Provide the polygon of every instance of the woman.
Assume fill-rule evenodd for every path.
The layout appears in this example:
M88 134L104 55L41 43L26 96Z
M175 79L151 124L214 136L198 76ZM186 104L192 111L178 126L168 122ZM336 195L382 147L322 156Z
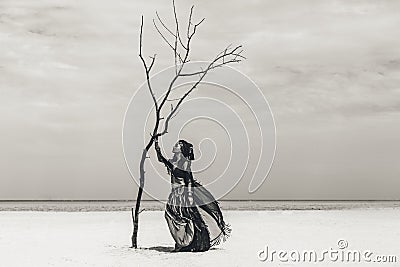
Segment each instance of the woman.
M223 216L218 203L214 198L211 193L207 190L193 178L191 170L191 161L194 160L193 145L183 140L179 140L174 146L172 152L175 154L171 160L167 160L162 154L156 138L155 143L155 149L157 154L158 160L164 164L167 168L168 172L171 176L171 192L166 205L165 216L171 234L175 241L175 251L207 251L213 246L218 244L223 240L225 241L231 231L228 224L224 222ZM201 214L198 208L199 206L205 213ZM216 229L211 229L214 224Z

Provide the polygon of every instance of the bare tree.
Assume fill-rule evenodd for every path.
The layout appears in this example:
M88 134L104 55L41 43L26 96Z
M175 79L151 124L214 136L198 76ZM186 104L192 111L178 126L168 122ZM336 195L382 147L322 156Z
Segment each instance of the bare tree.
M137 248L138 220L139 222L140 206L141 200L145 183L145 161L148 156L148 151L152 146L155 139L162 136L168 132L168 128L170 121L176 114L180 106L185 100L202 81L209 72L214 69L232 63L237 63L245 58L242 54L242 46L231 47L230 44L207 63L206 67L198 71L190 72L185 72L185 66L190 60L191 44L199 26L204 22L205 18L196 23L193 22L193 14L194 6L191 7L186 27L182 31L178 18L175 2L174 0L172 2L175 26L174 28L169 28L156 11L156 17L153 21L154 27L162 39L173 53L175 70L173 77L172 77L163 97L157 100L152 87L150 74L156 61L156 54L150 56L150 60L146 61L142 54L143 42L143 31L144 19L142 15L141 19L139 51L139 55L145 71L147 87L152 98L155 110L155 124L149 140L142 153L139 168L139 187L137 196L135 209L132 208L133 232L131 239L133 248ZM171 105L168 115L164 119L161 115L167 101L172 101L169 97L172 90L178 78L192 76L196 78L189 88L181 97L174 99L176 102L175 106ZM161 120L165 120L162 128L161 126Z

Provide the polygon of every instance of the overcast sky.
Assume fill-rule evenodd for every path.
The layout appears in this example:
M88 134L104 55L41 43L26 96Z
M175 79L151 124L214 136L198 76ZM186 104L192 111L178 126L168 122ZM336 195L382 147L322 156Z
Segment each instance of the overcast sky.
M228 44L243 44L247 60L235 66L257 83L267 99L274 114L277 130L277 148L275 161L268 179L256 193L250 195L247 190L249 181L245 179L224 198L233 199L400 199L400 1L311 1L270 1L258 0L236 1L177 1L178 11L185 18L191 3L196 4L195 19L206 17L193 46L193 60L206 60ZM1 0L0 5L0 116L1 120L0 185L0 199L134 199L137 189L125 165L122 149L122 123L124 114L131 97L145 79L138 56L138 34L141 14L145 15L145 54L158 53L157 72L174 63L171 56L150 24L156 9L164 17L171 17L171 1L159 0L136 1L120 0L55 1Z

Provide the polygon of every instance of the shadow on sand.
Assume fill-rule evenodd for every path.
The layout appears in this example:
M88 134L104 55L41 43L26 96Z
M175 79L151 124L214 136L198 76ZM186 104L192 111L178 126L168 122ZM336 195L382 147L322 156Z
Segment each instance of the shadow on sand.
M160 246L154 246L156 247L142 248L146 250L151 250L161 252L174 252L174 247Z
M156 246L152 247L146 248L141 248L145 250L150 250L159 252L174 253L180 253L175 251L174 252L174 247L162 246ZM220 250L220 248L210 248L210 250Z

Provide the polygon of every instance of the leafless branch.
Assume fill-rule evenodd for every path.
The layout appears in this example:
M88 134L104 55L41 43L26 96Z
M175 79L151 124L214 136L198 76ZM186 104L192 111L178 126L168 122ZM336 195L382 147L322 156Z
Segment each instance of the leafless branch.
M173 99L167 99L167 101L174 102L172 101L177 101L181 98L175 98Z
M206 73L213 69L232 63L237 63L241 61L241 60L246 58L242 55L243 50L236 52L242 46L237 46L237 47L230 51L226 50L229 48L227 48L221 53L217 55L214 59L208 66L206 69L201 69L200 71L188 73L181 73L178 75L184 77L187 76L193 76ZM231 58L227 60L226 57L231 57Z
M150 73L154 65L156 59L156 55L155 53L153 57L151 57L151 62L149 66L148 65L145 60L142 53L143 41L143 30L144 22L144 18L142 15L141 20L140 35L139 52L139 56L142 62L143 66L145 70L146 78L147 85L152 98L157 112L158 110L158 104L153 90L151 85L150 78Z
M153 24L156 30L167 45L172 49L174 53L174 57L178 58L182 64L183 61L180 54L175 47L175 43L173 46L170 42L160 30L156 23L154 19L153 20ZM175 37L175 34L172 35Z
M161 25L165 28L164 29L168 31L171 35L175 37L175 34L170 30L168 26L166 26L166 25L160 17L157 11L155 12L156 14L156 16Z
M179 110L178 110L173 114L175 115L172 115L170 119L172 119L176 117L179 113L181 110L180 108Z
M173 8L175 21L176 27L176 34L175 36L176 40L179 40L179 42L182 46L185 50L186 48L181 38L180 33L179 26L179 22L177 13L176 9L175 0L173 0Z
M164 123L164 127L163 131L158 133L157 136L161 136L167 133L170 120L175 117L174 115L182 103L202 81L209 71L227 64L240 62L241 60L246 58L240 54L242 54L243 50L238 50L243 47L241 45L229 50L230 46L226 48L221 52L210 62L206 68L196 72L186 73L180 73L176 75L180 77L187 76L192 76L199 75L198 79L191 87L179 100L173 109L172 108ZM226 58L231 58L227 60Z

